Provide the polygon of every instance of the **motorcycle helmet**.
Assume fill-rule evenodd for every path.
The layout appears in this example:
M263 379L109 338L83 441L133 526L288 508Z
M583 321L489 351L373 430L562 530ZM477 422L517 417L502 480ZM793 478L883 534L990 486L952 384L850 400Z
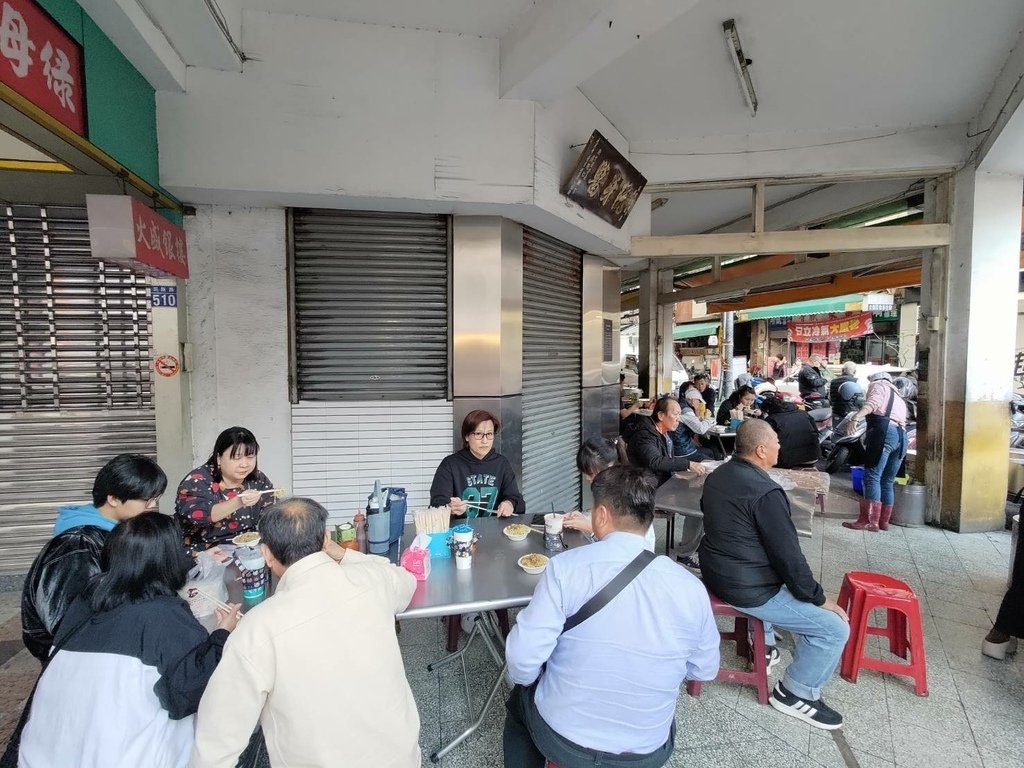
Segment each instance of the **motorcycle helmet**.
M917 385L913 380L905 376L899 376L893 380L893 385L897 391L904 400L915 400L917 393Z

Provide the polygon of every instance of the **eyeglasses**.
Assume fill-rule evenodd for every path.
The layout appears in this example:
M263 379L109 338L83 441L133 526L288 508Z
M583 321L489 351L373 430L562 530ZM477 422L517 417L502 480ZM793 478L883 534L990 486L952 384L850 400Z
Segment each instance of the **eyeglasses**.
M485 440L493 440L495 436L495 432L474 432L469 434L475 438L482 441Z

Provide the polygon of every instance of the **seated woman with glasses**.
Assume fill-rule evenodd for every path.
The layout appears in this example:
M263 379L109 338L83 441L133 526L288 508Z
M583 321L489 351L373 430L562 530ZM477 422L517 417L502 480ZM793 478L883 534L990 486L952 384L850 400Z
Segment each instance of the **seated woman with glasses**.
M525 513L525 502L518 488L516 478L510 462L494 449L495 437L500 428L499 420L486 410L473 410L464 418L461 433L466 447L444 458L435 472L430 492L432 507L450 506L454 517L460 518L495 515L503 517Z

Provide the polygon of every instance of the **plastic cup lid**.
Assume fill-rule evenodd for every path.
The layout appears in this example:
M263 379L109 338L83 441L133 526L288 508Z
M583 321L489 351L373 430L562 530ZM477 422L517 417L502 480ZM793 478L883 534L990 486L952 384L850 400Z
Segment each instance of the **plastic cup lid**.
M473 528L467 524L461 524L456 526L451 529L453 533L471 533L473 530Z

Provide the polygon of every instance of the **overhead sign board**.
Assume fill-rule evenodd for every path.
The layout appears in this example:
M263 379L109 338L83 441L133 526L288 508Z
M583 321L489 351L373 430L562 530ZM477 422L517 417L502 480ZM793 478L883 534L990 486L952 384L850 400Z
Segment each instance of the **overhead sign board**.
M188 278L187 242L184 230L134 198L128 196L108 195L86 195L92 256L97 258L119 262L135 270L157 277Z
M789 341L796 343L818 343L842 341L872 333L873 332L872 315L869 311L832 317L826 320L806 322L789 322L788 327Z
M621 228L647 183L646 179L611 143L595 130L578 159L571 174L561 189L562 194L616 227Z
M0 81L80 136L86 136L83 56L81 46L73 39L33 0L0 0Z

